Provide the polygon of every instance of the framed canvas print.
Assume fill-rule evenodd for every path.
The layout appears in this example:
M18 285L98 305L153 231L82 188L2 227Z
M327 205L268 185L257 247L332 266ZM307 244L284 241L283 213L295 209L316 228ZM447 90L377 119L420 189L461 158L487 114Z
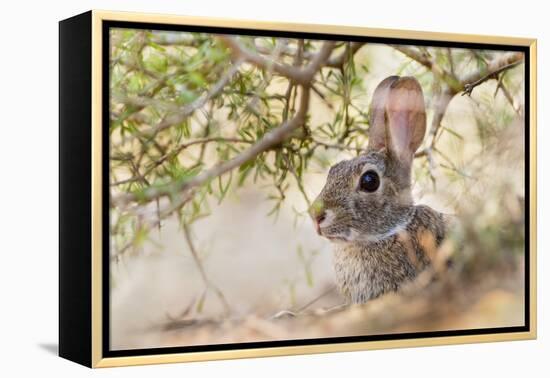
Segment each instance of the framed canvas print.
M60 22L60 279L59 355L89 367L99 367L260 356L525 339L536 338L536 161L536 41L531 39L448 34L321 25L269 23L158 15L91 11Z

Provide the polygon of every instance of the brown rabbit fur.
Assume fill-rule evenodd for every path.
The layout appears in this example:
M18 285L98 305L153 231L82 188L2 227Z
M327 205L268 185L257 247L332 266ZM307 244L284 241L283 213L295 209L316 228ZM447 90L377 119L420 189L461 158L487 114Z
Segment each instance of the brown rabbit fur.
M445 236L445 221L443 215L426 206L414 206L411 193L411 171L414 154L422 142L426 128L426 115L422 90L415 78L391 76L382 81L375 90L370 109L369 145L365 153L353 159L340 162L330 168L326 184L310 209L310 213L315 222L318 233L332 241L335 245L334 264L337 284L349 303L363 303L384 293L397 290L402 284L413 279L430 264L430 256Z

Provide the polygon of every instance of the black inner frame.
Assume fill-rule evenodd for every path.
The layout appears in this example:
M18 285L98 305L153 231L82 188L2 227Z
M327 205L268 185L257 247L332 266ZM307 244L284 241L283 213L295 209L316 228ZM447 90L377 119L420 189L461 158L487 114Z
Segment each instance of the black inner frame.
M103 357L118 357L214 351L276 347L282 347L374 341L476 335L482 335L521 332L528 332L530 328L530 221L530 145L529 141L530 119L529 115L530 103L530 61L529 46L524 46L437 41L400 38L372 37L348 35L335 35L319 33L294 32L182 25L173 25L141 22L103 21L102 26L102 144L102 215L103 254L102 259L102 353ZM110 165L109 114L110 92L109 59L110 43L109 32L110 28L120 28L224 34L326 40L367 42L374 43L431 46L508 51L519 51L524 53L525 84L524 85L525 107L528 111L525 120L525 268L524 296L525 300L524 326L454 330L391 334L286 340L222 344L197 345L187 346L118 350L110 350L110 286L109 279L110 213L109 198L110 188L109 169Z

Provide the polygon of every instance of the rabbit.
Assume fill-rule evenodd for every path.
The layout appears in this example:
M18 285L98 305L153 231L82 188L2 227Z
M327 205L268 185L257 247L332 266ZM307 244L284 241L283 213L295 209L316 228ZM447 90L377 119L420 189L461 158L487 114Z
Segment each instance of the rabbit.
M421 144L426 130L426 114L422 88L414 77L390 76L380 82L374 92L369 112L370 123L368 145L364 153L350 160L341 161L330 168L325 186L309 210L318 234L330 240L334 246L334 267L337 285L349 305L364 303L385 293L396 291L405 283L414 279L421 271L429 266L434 253L445 237L447 217L427 206L413 204L411 190L411 173L414 154Z

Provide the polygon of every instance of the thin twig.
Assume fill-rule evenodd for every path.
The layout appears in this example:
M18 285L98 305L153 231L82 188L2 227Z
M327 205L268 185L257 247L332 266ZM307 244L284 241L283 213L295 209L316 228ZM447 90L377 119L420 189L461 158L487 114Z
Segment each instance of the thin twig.
M207 275L201 260L196 249L192 240L192 238L189 225L183 222L182 221L182 226L184 233L185 238L194 261L198 269L206 289L210 289L215 293L222 304L224 308L226 315L230 314L231 309L229 304L225 296L221 290L211 281Z
M430 146L433 147L435 144L436 138L447 109L450 102L453 98L455 94L451 89L446 87L442 89L440 93L435 97L434 102L434 113L430 130L431 142Z
M237 60L242 59L247 62L255 65L263 69L271 68L275 72L288 78L298 84L308 85L315 74L328 60L335 44L332 40L324 42L320 50L306 67L302 68L279 63L271 60L250 50L244 46L240 44L236 37L228 36L219 36L219 39L229 47Z
M345 50L339 55L335 57L332 57L327 61L326 66L334 68L341 68L358 52L361 47L366 44L362 42L351 42Z
M325 291L321 293L305 304L298 308L295 312L296 313L300 313L302 312L325 296L335 291L336 287L335 284Z
M464 83L464 90L462 96L466 95L471 96L473 89L489 79L496 79L500 73L515 67L523 62L518 60L518 61L513 62L504 66L498 68L482 77L477 80L470 83Z
M178 154L185 149L194 145L204 145L212 142L233 143L251 144L254 142L252 141L240 138L220 137L206 137L203 138L192 140L188 142L182 143L176 147L170 152L165 154L156 160L154 160L153 164L140 176L133 176L129 178L122 180L117 181L110 184L112 186L117 186L133 182L140 181L149 174L155 169L169 159L174 157Z
M334 144L325 142L315 139L312 138L313 143L316 145L321 146L326 148L335 149L343 151L349 151L358 153L366 151L364 150L366 149L356 147L348 146L340 144Z
M216 97L238 72L242 61L236 61L222 77L214 84L211 87L207 93L185 106L181 108L173 104L159 101L155 99L139 97L125 98L119 98L118 100L124 103L140 106L156 105L167 106L173 113L163 119L160 123L148 130L142 133L143 135L152 136L157 134L161 131L175 125L180 124L197 110L201 108L211 99ZM131 136L122 140L119 145L125 144L135 136Z
M161 209L160 207L156 209L157 218L153 221L149 222L142 222L140 230L143 232L148 232L153 229L157 227L161 224L162 220L166 218L185 205L189 201L192 199L195 194L195 190L192 189L176 197L172 202L165 206ZM117 250L111 258L111 261L118 261L136 242L136 238L134 238L124 245L124 246Z
M448 72L440 66L434 62L426 51L422 51L414 47L402 45L392 45L393 48L424 66L433 73L444 82L452 89L458 93L463 87L460 82L452 73Z
M280 126L266 133L263 138L255 143L248 149L242 152L238 155L227 161L220 163L212 168L184 182L177 182L165 188L148 188L138 196L133 193L123 193L112 198L112 203L118 206L123 206L140 198L148 200L152 200L162 196L167 196L202 185L210 180L227 172L255 158L260 154L272 148L288 138L296 129L304 124L309 106L310 89L309 85L302 85L299 109L291 120L285 122ZM335 42L329 41L324 43L314 59L301 72L308 76L310 82L316 73L323 65L329 57ZM240 50L240 44L232 37L227 37L223 40L229 40L229 45L241 51L248 51L246 50ZM157 130L162 126L157 126ZM263 61L265 65L268 62Z
M148 188L139 197L132 193L123 193L113 198L113 203L122 206L141 197L150 200L163 196L169 195L193 188L201 185L212 179L240 166L246 162L255 158L261 153L270 149L288 138L296 128L302 125L305 120L309 103L309 88L302 88L301 103L299 110L291 120L265 134L264 137L255 143L248 149L242 152L230 160L222 162L210 169L201 173L185 182L178 182L168 186L167 188Z
M286 155L282 155L286 163L287 167L290 171L293 176L294 177L297 184L298 188L307 204L307 208L308 210L311 206L311 202L306 192L305 191L302 180L301 180L296 171L294 167Z

